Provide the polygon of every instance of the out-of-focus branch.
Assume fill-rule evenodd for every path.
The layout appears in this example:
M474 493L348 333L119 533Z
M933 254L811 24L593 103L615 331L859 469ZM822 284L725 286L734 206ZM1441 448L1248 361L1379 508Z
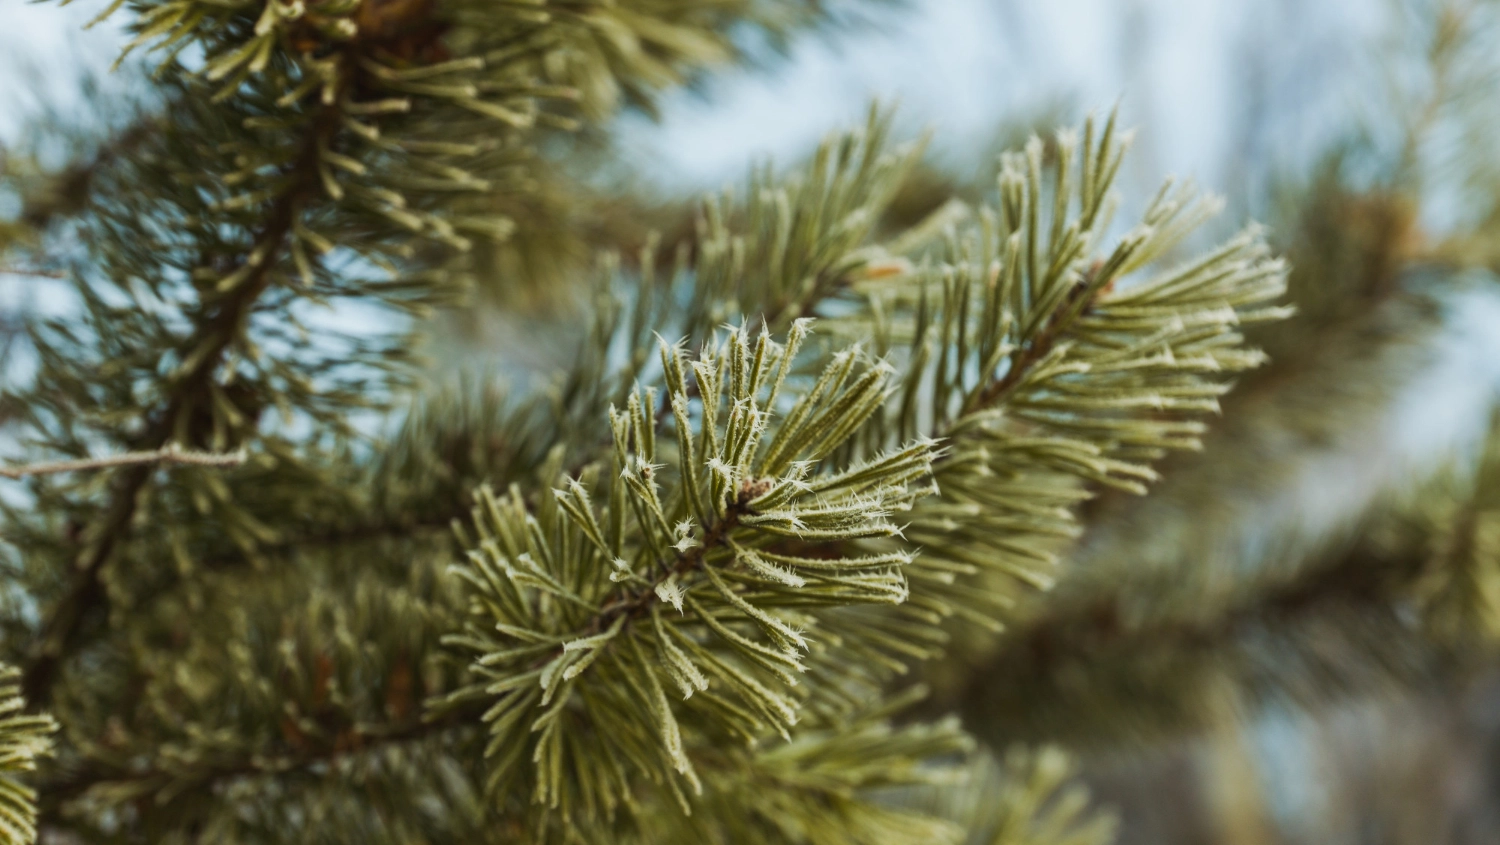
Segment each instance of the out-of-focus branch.
M124 466L160 463L216 467L227 467L239 465L245 461L247 456L243 450L230 453L217 453L184 450L174 443L155 450L124 453L94 458L35 463L11 466L0 466L0 476L15 479L31 476L95 470Z
M7 275L43 278L53 278L57 279L66 278L62 272L30 268L21 268L5 266L0 266L0 275Z
M86 206L97 177L114 162L139 148L160 130L164 112L153 111L139 117L113 136L103 141L92 153L75 161L56 173L41 177L41 183L25 193L20 221L33 230L43 230L56 219L76 214Z
M1071 744L1110 748L1134 741L1189 735L1213 723L1215 697L1230 689L1252 701L1266 695L1292 698L1302 707L1317 708L1350 694L1368 694L1385 685L1416 686L1438 662L1459 654L1423 637L1404 622L1414 588L1426 569L1420 550L1383 550L1358 546L1324 567L1265 585L1223 605L1134 621L1129 603L1100 598L1052 610L1017 629L952 700L931 706L957 705L991 742L1041 741L1065 735Z

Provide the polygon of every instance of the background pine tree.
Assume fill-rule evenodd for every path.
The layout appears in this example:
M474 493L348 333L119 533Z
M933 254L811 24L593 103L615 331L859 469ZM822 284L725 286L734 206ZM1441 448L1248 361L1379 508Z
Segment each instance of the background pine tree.
M0 729L0 837L51 842L745 842L1090 845L1112 841L1355 841L1348 818L1393 841L1491 841L1494 800L1442 790L1495 768L1439 749L1493 740L1487 702L1500 593L1500 427L1470 453L1410 472L1408 488L1337 507L1336 531L1287 517L1299 479L1345 449L1421 369L1466 292L1491 287L1497 180L1490 161L1493 14L1488 3L1403 5L1390 104L1311 172L1269 177L1235 208L1264 204L1273 226L1204 232L1224 203L1172 181L1137 205L1115 190L1131 137L1114 114L1021 121L998 134L996 165L977 180L903 135L881 107L789 169L760 164L735 188L690 202L642 188L611 142L621 112L651 115L663 93L813 29L850 25L854 10L785 0L704 4L425 0L119 0L103 12L127 23L149 81L127 98L100 97L93 127L46 120L4 158L4 187L17 206L0 224L0 267L69 296L59 316L5 315L0 563L11 586L0 598L6 686ZM1279 719L1307 737L1330 785L1287 823L1259 747ZM1372 725L1427 733L1350 752Z

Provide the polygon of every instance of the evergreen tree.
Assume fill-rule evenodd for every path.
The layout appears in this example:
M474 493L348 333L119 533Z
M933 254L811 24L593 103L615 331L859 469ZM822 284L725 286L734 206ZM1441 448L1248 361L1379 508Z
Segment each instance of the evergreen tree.
M1120 577L1146 544L1086 542L1080 564L1063 564L1088 521L1097 531L1170 467L1169 497L1192 495L1198 451L1226 392L1274 355L1209 445L1268 415L1255 388L1309 357L1327 325L1357 331L1408 264L1404 184L1355 196L1331 173L1287 247L1297 257L1288 316L1287 269L1256 226L1202 250L1191 237L1220 205L1170 181L1127 223L1113 189L1130 137L1110 114L1024 142L982 193L947 187L881 108L788 172L757 166L743 186L683 208L602 187L609 119L740 55L745 37L781 40L833 20L830 8L794 0L706 3L416 0L115 0L151 64L151 90L110 135L58 170L7 158L4 178L24 207L0 232L7 268L60 276L77 308L23 327L31 367L9 364L0 423L25 452L0 470L5 678L0 835L51 842L646 842L1093 845L1111 840L1113 823L1073 781L1061 744L1223 712L1222 651L1179 657L1263 607L1301 609L1319 583L1351 577L1372 602L1419 595L1422 634L1462 658L1495 622L1494 457L1467 487L1452 481L1393 531L1362 534L1356 554L1392 561L1376 578L1360 564L1297 567L1208 604L1193 578L1220 572L1180 537L1150 547L1169 562ZM500 378L481 345L452 340L493 313L550 308L569 361L543 378ZM1490 261L1479 228L1440 253L1452 265ZM1152 617L1125 621L1115 602L1145 603Z

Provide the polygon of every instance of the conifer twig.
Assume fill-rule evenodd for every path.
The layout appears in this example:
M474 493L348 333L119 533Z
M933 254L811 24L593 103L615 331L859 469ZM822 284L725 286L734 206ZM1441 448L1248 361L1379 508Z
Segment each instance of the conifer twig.
M0 466L0 477L16 479L32 476L96 470L131 465L164 463L216 467L238 466L246 460L247 454L243 448L234 452L224 453L184 450L174 442L155 450L123 453L92 458L44 462L7 466Z
M26 276L31 277L60 279L65 278L65 274L60 272L29 268L22 268L7 266L0 266L0 275Z

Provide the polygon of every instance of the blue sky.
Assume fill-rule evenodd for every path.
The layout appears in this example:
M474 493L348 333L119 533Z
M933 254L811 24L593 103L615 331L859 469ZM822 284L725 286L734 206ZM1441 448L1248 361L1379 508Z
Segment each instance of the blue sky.
M960 149L984 140L999 120L1061 102L1081 110L1122 101L1126 118L1140 127L1139 179L1169 171L1193 176L1209 187L1225 189L1225 159L1246 141L1242 118L1246 71L1259 72L1277 105L1273 141L1293 156L1313 147L1355 108L1359 92L1353 81L1359 55L1378 31L1383 0L1216 0L915 0L874 14L874 24L860 30L800 39L788 60L757 74L728 71L709 80L707 97L686 93L668 98L663 123L625 120L624 148L668 187L701 189L738 176L751 156L770 153L794 158L830 127L854 121L872 98L898 102L910 126L933 128L939 149ZM13 136L37 94L67 102L78 65L107 68L123 39L115 20L86 31L81 27L104 6L103 0L79 0L69 3L0 0L0 140ZM41 93L26 67L38 68L46 90Z
M80 63L99 70L107 69L125 40L116 21L108 21L85 31L84 26L108 4L94 0L77 0L65 6L55 0L37 3L32 0L0 0L0 141L13 138L37 100L43 96L76 102L77 80L76 69Z
M703 186L737 176L750 154L797 155L832 125L855 121L869 99L897 100L911 125L934 129L938 149L958 149L984 140L999 120L1063 101L1080 110L1106 108L1121 99L1126 119L1141 129L1137 168L1153 182L1166 171L1192 176L1208 186L1223 189L1224 160L1243 140L1240 119L1247 64L1258 64L1278 108L1274 128L1275 142L1293 157L1315 147L1356 108L1358 59L1379 30L1381 0L1323 0L1317 4L1278 0L1047 0L921 0L880 16L877 27L828 39L804 38L784 64L765 74L726 74L709 85L707 98L688 94L670 99L661 125L630 125L625 137L642 161L671 161L671 168L658 167L665 182Z

